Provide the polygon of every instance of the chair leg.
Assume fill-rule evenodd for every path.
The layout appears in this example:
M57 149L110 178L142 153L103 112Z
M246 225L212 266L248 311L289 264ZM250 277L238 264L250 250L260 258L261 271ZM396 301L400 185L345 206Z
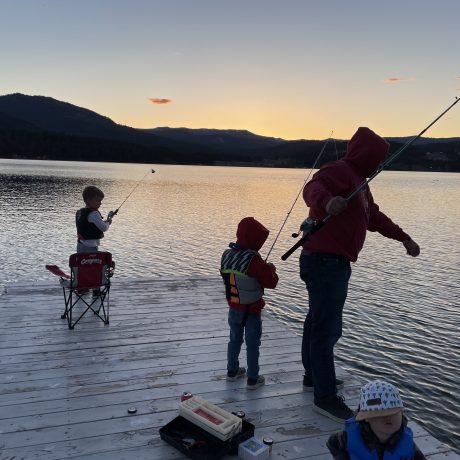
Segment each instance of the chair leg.
M73 299L73 290L71 289L70 288L66 301L65 311L61 318L64 317L67 321L68 327L69 329L73 329L72 324L72 319Z
M70 293L68 298L65 287L63 287L63 293L65 304L65 309L62 315L61 314L61 319L63 319L67 318L67 312L69 301Z
M109 324L109 317L110 299L110 286L111 285L107 286L107 314L105 323L106 325Z
M64 312L61 316L61 318L66 319L68 324L68 329L74 329L75 326L87 312L91 309L95 315L99 317L106 325L109 324L109 286L104 286L100 291L98 297L93 297L88 301L82 297L83 293L81 293L77 290L72 288L68 290L68 295L66 295L66 291L64 289L65 308ZM73 319L73 309L79 300L87 306L74 322Z
M99 307L97 311L93 311L104 323L105 324L109 324L108 307L109 309L109 286L105 286L100 290L99 303ZM105 305L106 300L107 298L107 305ZM101 308L102 310L102 317L101 314ZM107 306L107 311L106 309Z
M71 300L70 304L70 308L68 308L67 313L68 325L69 329L74 329L75 326L91 307L92 303L88 304L88 302L81 296L85 293L80 294L79 290L71 290L70 295L71 299L75 299L75 301ZM72 321L72 315L73 309L80 299L87 307L73 323Z
M72 325L72 314L73 308L75 304L78 300L79 299L79 295L77 293L76 295L74 290L72 290L70 291L70 295L71 303L70 308L68 311L68 318L67 316L68 321L68 325L69 329L73 329L74 327L74 325ZM72 301L73 299L74 294L77 298L78 299L74 302Z

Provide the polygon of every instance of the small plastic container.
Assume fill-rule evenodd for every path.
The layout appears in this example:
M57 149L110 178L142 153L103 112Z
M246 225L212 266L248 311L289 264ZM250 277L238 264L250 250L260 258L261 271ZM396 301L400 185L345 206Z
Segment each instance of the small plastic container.
M253 437L248 440L244 442L239 445L238 454L239 458L243 460L264 460L268 459L270 454L268 445L265 444L257 438Z

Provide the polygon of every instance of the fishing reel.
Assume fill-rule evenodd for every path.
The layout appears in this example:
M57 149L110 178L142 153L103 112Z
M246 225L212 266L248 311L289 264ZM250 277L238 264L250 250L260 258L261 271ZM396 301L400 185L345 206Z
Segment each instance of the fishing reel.
M111 219L118 213L118 209L114 211L109 211L107 218L110 219Z
M292 237L295 238L299 237L302 232L304 235L313 233L313 231L316 225L316 221L308 216L301 224L298 233L292 233Z

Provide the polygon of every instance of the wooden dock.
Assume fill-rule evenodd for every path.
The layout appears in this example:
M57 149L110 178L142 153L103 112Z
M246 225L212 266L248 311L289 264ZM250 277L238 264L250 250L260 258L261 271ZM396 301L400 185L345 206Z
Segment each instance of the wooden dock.
M158 430L177 415L180 396L185 391L192 392L229 411L244 410L248 420L255 425L257 438L268 436L274 439L272 459L331 459L325 444L331 432L341 429L341 425L311 411L312 393L303 391L299 336L265 312L260 364L267 381L265 386L253 391L245 389L245 378L231 383L226 381L227 309L220 278L162 278L131 281L114 276L111 293L110 324L105 325L90 313L73 330L69 330L65 320L60 318L64 304L57 278L48 283L12 284L0 298L1 325L0 354L0 459L63 459L108 460L181 459L185 456L159 438ZM460 456L415 424L411 423L419 448L432 460L459 460ZM360 385L357 380L339 369L339 376L346 376L344 393L351 406L355 408ZM132 406L138 410L131 416L127 411ZM244 351L240 363L245 366Z

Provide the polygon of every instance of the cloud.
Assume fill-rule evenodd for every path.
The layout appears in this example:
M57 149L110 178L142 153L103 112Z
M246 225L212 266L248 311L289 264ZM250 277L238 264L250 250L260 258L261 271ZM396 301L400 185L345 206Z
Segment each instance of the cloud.
M159 98L149 98L149 101L153 104L161 105L168 104L172 103L173 101L171 99Z
M416 79L412 77L387 77L389 78L385 78L384 81L385 83L394 84L399 83L405 81L413 81Z

